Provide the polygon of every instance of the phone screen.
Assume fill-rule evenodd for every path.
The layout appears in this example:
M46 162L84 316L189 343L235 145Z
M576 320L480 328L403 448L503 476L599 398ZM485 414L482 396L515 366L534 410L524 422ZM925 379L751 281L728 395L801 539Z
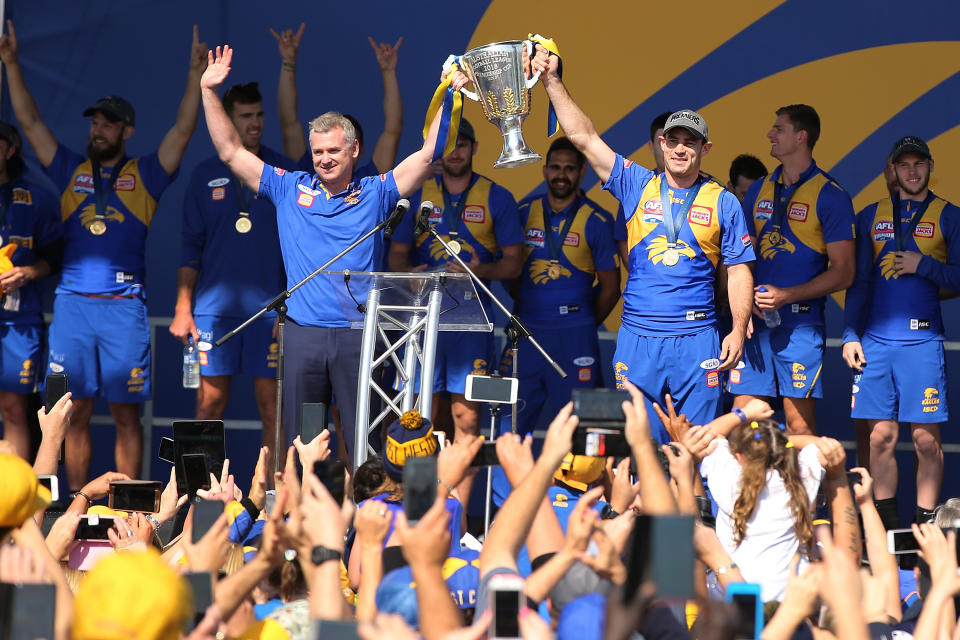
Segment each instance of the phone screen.
M194 504L193 511L193 515L192 542L195 544L207 533L224 511L224 506L222 502L216 500L212 501L203 500Z
M496 376L489 376L471 375L467 394L472 401L482 402L505 403L509 404L514 398L514 391L515 379Z
M480 466L499 466L500 464L496 449L496 442L495 441L485 441L474 458L471 462L471 466L479 467Z
M300 431L301 441L305 444L310 442L327 428L327 405L324 403L303 403L301 406L301 426Z
M495 638L519 638L520 634L518 617L520 609L520 593L515 590L498 590L493 592L494 606L493 611L494 617L493 622Z
M53 407L68 390L68 382L67 375L62 373L51 373L46 377L45 388L45 411L49 414Z
M12 587L12 594L10 628L9 640L32 640L36 638L45 638L52 639L54 635L55 607L56 589L54 585L44 584L26 584Z
M193 597L195 616L192 625L188 625L191 631L204 617L207 609L212 603L212 585L211 574L208 572L198 572L196 573L185 573L184 577L190 585Z
M574 412L579 418L580 427L604 426L625 425L625 416L622 409L622 402L629 399L629 395L625 392L606 389L574 389L572 393L572 399L574 403Z
M47 488L51 494L51 500L55 502L59 501L58 481L58 477L54 475L37 475L39 483Z
M739 622L735 633L734 638L738 640L742 639L751 640L757 637L755 626L756 616L757 598L756 594L742 593L736 593L731 595L731 601L737 609L739 614Z
M158 458L167 462L174 463L176 459L176 450L173 438L162 437L160 443L158 453Z
M343 462L329 457L327 460L314 462L313 468L313 472L324 485L327 490L338 504L342 504L344 499L345 492L346 472L346 468Z
M210 481L209 472L206 455L201 453L185 454L181 458L184 471L184 482L183 486L184 490L187 495L194 496L199 489L209 490L210 486ZM181 486L178 480L178 487Z
M436 500L437 482L437 460L432 456L407 458L403 470L404 508L407 520L411 523L417 522L430 508Z
M224 424L222 420L194 420L192 421L174 421L173 428L175 451L175 459L179 460L186 454L205 454L208 471L219 478L225 457ZM178 487L185 487L186 481L182 465L176 465Z
M161 487L161 483L152 481L141 481L125 482L110 482L109 508L123 511L134 511L148 513L156 513L159 509L159 499Z
M109 540L108 531L113 528L114 520L114 516L99 516L91 519L88 515L82 515L75 534L74 539L79 540Z
M903 554L916 553L920 551L920 546L911 529L892 529L887 531L888 537L888 551L895 554ZM892 539L892 546L890 543Z

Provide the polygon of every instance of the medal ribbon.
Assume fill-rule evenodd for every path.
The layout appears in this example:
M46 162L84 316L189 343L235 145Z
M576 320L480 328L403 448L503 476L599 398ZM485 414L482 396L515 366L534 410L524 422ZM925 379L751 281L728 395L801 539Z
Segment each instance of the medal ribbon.
M919 204L917 211L915 211L909 223L905 234L902 229L900 209L901 201L899 191L892 197L893 213L894 238L896 251L899 252L907 251L906 246L909 239L913 234L919 222L923 217L928 207L935 197L930 191L923 202Z
M547 211L551 211L546 196L544 196L542 202L542 210L544 226L544 231L547 242L548 251L551 262L558 262L563 249L563 245L572 224L581 205L581 202L579 197L574 201L572 211L570 207L566 209L570 212L565 219L560 231L560 243L556 242L553 232L553 228Z
M660 179L660 194L661 208L663 215L663 225L665 229L669 248L676 248L679 232L683 229L683 224L696 197L702 185L700 177L689 191L682 205L677 219L673 217L672 199L669 194L669 187L665 175L661 174Z
M788 201L783 201L789 197L783 194L784 186L782 182L782 167L781 172L774 184L773 223L773 230L778 232L780 231L787 208ZM805 182L812 177L815 172L815 166L811 163L811 167L803 174L799 177L798 181L788 187L790 200Z
M462 193L457 205L453 205L450 194L442 183L442 177L438 177L437 179L441 189L444 204L443 213L443 218L447 225L449 230L449 235L455 238L459 236L458 230L469 192L478 180L479 175L474 173L471 181L467 189Z
M528 34L528 41L539 44L549 51L553 55L557 56L558 60L558 77L562 78L562 59L560 55L558 47L554 40L537 34ZM552 103L549 103L548 112L548 121L547 138L551 137L557 133L560 129L559 123Z
M233 185L238 204L238 213L243 217L250 217L250 207L252 200L252 191L247 189L244 185L240 184L239 179L234 176L229 179Z
M441 109L440 124L432 157L435 161L452 152L456 146L459 131L462 112L463 97L459 91L454 91L450 85L453 72L459 69L459 58L451 55L444 64L443 69L451 72L441 82L435 91L427 111L423 132L423 136L425 141L429 133L430 127L438 109Z
M117 180L127 162L126 156L123 156L119 162L114 167L106 187L104 187L101 174L101 165L96 161L91 160L94 186L96 219L101 220L105 218L106 206L112 192L114 191Z

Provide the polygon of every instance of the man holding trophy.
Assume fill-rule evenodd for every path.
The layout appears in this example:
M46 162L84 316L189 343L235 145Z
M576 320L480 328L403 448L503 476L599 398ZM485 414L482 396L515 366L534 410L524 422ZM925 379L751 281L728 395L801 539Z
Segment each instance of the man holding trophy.
M631 261L624 296L624 309L614 360L618 388L628 379L642 390L648 405L671 393L678 411L684 412L694 424L705 424L721 413L720 372L736 366L740 362L753 296L751 264L755 259L744 215L735 196L700 175L701 157L711 149L704 117L689 109L671 114L658 141L664 154L665 171L658 175L615 153L601 138L590 119L571 98L558 73L559 59L538 43L531 70L538 73L564 133L584 155L604 185L623 205L628 233L628 252L637 254ZM734 329L720 342L716 326L714 288L717 266L721 261L727 266L729 296ZM655 436L663 442L668 436L662 427Z

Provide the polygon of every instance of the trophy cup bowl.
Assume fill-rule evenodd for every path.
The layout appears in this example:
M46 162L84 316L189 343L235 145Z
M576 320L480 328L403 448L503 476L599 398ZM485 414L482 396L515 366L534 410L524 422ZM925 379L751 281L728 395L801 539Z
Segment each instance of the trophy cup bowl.
M522 137L522 123L530 113L531 90L539 77L539 72L529 79L523 73L522 56L524 41L503 41L471 49L461 57L465 72L473 83L476 93L461 88L464 96L480 103L486 117L490 122L499 128L504 140L503 150L493 168L511 168L538 162L542 157L530 149Z

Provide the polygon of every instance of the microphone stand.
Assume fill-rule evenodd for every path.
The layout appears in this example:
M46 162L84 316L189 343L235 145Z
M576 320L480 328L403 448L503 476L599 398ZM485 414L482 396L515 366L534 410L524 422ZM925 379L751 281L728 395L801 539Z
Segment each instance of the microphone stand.
M520 319L504 306L484 283L450 247L432 224L428 229L430 233L458 263L482 291L487 294L497 307L507 315L512 330L516 332L518 341L520 337L525 338L534 346L561 377L565 379L568 375L550 355L543 349ZM513 430L516 431L516 423L513 423ZM514 365L516 368L516 351L514 355L515 359Z
M399 201L397 208L386 218L365 234L289 289L280 293L252 316L217 340L214 345L221 346L259 318L271 310L276 311L278 319L278 354L276 378L276 413L274 423L275 434L274 448L275 470L280 470L285 459L285 447L283 447L282 412L283 399L282 394L284 379L284 333L287 309L286 300L296 291L366 240L389 225L397 215L403 216L404 208L402 213Z

